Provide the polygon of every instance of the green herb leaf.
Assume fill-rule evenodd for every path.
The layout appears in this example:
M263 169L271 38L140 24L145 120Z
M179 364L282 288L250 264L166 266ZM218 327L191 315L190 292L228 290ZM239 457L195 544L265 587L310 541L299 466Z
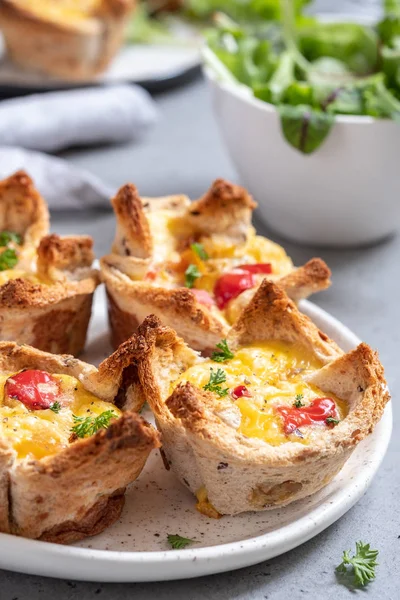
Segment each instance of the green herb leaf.
M16 253L15 250L11 249L12 248L7 248L7 249L0 253L0 271L4 271L5 270L14 268L18 262L18 258Z
M11 242L13 242L19 245L23 244L22 243L22 239L21 235L18 234L10 231L5 230L0 232L0 247L4 247L6 246Z
M339 424L340 420L336 419L332 417L327 417L325 421L326 424L329 425L333 425L335 426Z
M375 579L375 568L378 564L376 560L379 550L370 550L370 544L365 544L360 541L356 543L356 552L354 556L350 556L350 551L343 551L342 563L336 568L336 572L344 574L347 573L347 565L352 566L354 574L354 580L356 585L360 586L364 586L374 579Z
M171 546L174 550L183 549L188 545L196 542L196 540L188 538L183 537L178 534L168 534L167 537L168 542Z
M191 244L191 248L195 253L201 260L205 261L209 259L209 257L202 244L197 242Z
M305 154L310 154L320 147L329 133L334 121L334 116L330 114L315 110L308 106L304 105L295 106L285 105L280 105L278 108L281 120L281 126L284 137L294 148Z
M223 397L227 395L229 391L229 388L221 388L220 384L226 382L226 373L222 369L218 368L215 372L211 366L210 371L210 376L209 381L203 388L204 390L216 393L218 396Z
M60 412L61 408L61 404L57 401L56 401L49 407L54 413L58 414Z
M216 347L220 350L218 351L214 351L212 354L211 359L215 361L216 362L224 362L233 358L234 358L234 353L229 349L228 344L226 339L222 339L220 343L216 344Z
M195 280L201 277L201 274L197 266L193 264L190 264L187 268L185 272L185 286L190 289L193 288Z
M304 398L303 394L297 394L295 398L295 402L293 404L294 407L299 408L303 407L306 405L302 402L303 396Z
M71 429L71 432L75 434L79 438L90 437L98 431L103 428L108 428L110 424L111 419L118 416L111 410L107 410L102 413L96 417L80 417L73 415L73 419L75 424Z

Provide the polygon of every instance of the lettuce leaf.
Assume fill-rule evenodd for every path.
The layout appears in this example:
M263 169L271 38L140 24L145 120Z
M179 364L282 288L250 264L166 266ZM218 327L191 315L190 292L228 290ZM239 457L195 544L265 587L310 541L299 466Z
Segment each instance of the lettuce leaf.
M186 8L189 15L202 20L210 18L215 12L223 12L240 23L249 22L253 22L261 20L268 21L277 20L281 20L281 7L280 0L186 0ZM299 14L304 6L310 2L310 0L294 0L295 13Z
M348 23L317 23L310 27L303 27L298 30L297 37L298 46L303 55L311 62L323 57L332 57L342 62L352 72L357 75L366 75L376 70L379 58L378 45L378 37L372 29L358 24Z
M310 154L320 147L327 137L334 122L334 116L330 113L325 112L313 109L310 106L304 105L293 106L289 105L279 105L278 109L280 117L282 133L289 144L304 154Z

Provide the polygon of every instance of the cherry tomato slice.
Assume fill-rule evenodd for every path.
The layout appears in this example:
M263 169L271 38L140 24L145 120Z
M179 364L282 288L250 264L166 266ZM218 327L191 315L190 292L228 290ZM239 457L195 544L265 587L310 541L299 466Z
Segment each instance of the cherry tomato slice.
M240 265L239 268L240 269L247 271L254 274L271 274L272 272L272 267L271 263L258 263L256 264L250 264Z
M200 289L191 289L191 291L195 296L199 303L200 303L208 307L215 305L214 299L211 296L207 291Z
M229 301L237 297L244 291L253 287L254 287L255 283L254 275L246 271L238 271L236 272L232 272L222 275L217 281L214 288L214 294L218 308L221 310L225 308Z
M237 399L243 397L251 397L251 393L245 385L239 385L232 390L231 394L232 398L236 400Z
M5 386L5 393L8 397L16 399L23 403L29 410L38 410L50 408L58 398L60 391L59 382L48 373L40 370L25 370L7 379Z
M154 281L157 277L157 272L155 269L151 268L150 268L148 272L146 273L145 278L147 280Z
M286 434L291 434L300 426L310 425L317 422L324 422L329 417L334 417L337 415L336 410L336 404L330 397L316 398L309 406L299 408L286 406L281 406L277 407L277 410L283 418L284 422L284 430Z

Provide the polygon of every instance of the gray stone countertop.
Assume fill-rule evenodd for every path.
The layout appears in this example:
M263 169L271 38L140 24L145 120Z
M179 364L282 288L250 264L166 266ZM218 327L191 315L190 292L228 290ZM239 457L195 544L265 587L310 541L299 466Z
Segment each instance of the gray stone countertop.
M297 600L337 600L355 597L385 600L398 600L400 596L400 443L396 428L399 424L400 412L396 405L400 386L398 375L399 357L400 235L381 244L363 249L317 251L333 270L333 285L329 290L314 297L313 301L342 321L368 343L379 350L394 400L395 426L389 451L369 490L353 509L325 531L307 543L284 555L255 566L230 573L183 581L143 584L107 584L64 581L0 571L0 600L87 600L92 598L102 600L160 600L169 599L200 600L206 598L214 600L246 599ZM199 196L216 176L237 180L237 176L224 150L213 118L207 90L202 81L198 80L184 88L160 95L156 99L161 115L160 121L141 143L116 147L99 147L64 153L66 159L96 174L115 187L129 181L134 182L143 195L161 195L181 191L192 197ZM377 580L365 590L354 594L338 584L334 572L344 549L352 548L360 538L380 550ZM106 210L87 213L53 213L52 229L61 233L87 233L95 237L95 249L99 256L108 251L114 232L114 217ZM300 264L317 254L312 248L298 246L280 239L258 221L258 229L284 245L296 264Z

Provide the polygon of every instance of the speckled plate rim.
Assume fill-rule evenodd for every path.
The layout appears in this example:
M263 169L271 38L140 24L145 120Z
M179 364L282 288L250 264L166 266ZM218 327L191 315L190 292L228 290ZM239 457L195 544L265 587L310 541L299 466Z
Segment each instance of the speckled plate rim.
M126 552L80 548L30 540L6 534L0 534L0 567L8 570L51 577L104 582L137 582L182 579L224 572L255 564L287 552L314 537L341 517L359 500L368 488L384 457L389 443L392 427L392 408L389 402L383 417L369 440L373 447L370 463L361 467L357 475L331 496L329 502L321 503L304 516L285 526L262 535L240 541L208 547L171 551L160 551ZM361 340L339 321L312 303L305 301L301 307L327 334L339 341L347 349L356 346Z

